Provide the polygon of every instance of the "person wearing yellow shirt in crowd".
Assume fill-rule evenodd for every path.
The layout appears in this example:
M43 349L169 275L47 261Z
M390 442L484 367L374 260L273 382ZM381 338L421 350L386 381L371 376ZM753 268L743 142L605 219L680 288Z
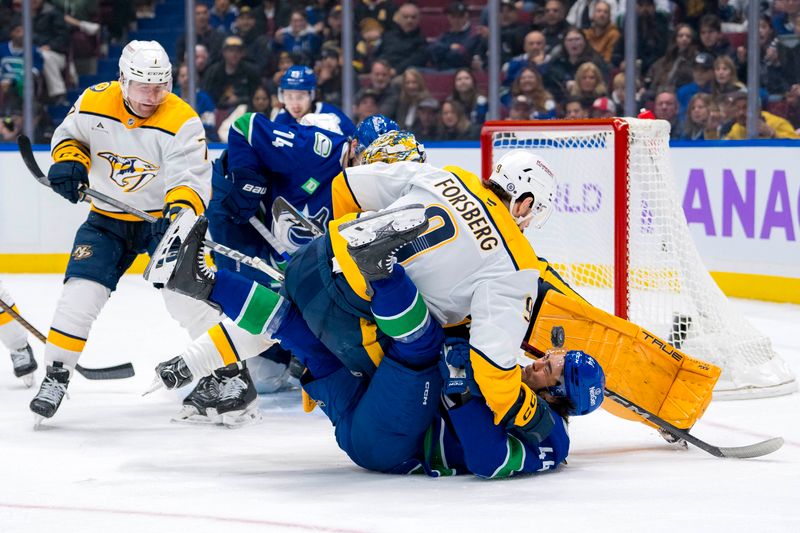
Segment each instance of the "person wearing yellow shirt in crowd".
M789 139L799 139L800 137L795 131L790 122L783 118L765 111L760 111L760 120L758 126L758 138ZM735 118L735 122L730 131L725 137L726 140L740 140L747 139L747 100L748 94L743 91L734 94L731 98L731 104Z

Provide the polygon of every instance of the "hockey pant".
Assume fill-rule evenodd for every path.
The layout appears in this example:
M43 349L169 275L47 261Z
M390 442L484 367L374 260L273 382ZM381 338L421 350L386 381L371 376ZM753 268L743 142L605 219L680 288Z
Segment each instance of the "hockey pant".
M151 225L143 222L131 222L114 219L91 211L87 219L78 230L65 276L65 283L52 320L44 355L45 365L51 365L53 361L59 361L71 369L76 365L85 345L93 323L116 287L120 278L131 265L138 254L152 251L157 244L152 232ZM219 313L206 304L169 291L162 291L167 310L192 336L198 336L212 324L219 320Z
M0 342L10 351L19 350L27 345L27 331L10 315L0 308ZM0 281L0 298L3 302L14 310L18 312L18 310L11 295L3 286Z

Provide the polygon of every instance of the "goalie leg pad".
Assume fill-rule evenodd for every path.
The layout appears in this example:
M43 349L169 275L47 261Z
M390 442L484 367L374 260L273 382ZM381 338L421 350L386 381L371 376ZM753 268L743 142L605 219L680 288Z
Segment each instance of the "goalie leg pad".
M711 400L712 390L722 370L712 364L692 358L672 346L661 338L634 324L605 312L586 303L551 290L546 293L528 338L522 347L533 353L542 353L550 347L550 336L553 326L563 326L565 334L564 347L568 350L583 350L597 359L606 373L606 387L683 430L689 428L701 417ZM605 402L604 407L615 415L638 420L642 419L614 402Z

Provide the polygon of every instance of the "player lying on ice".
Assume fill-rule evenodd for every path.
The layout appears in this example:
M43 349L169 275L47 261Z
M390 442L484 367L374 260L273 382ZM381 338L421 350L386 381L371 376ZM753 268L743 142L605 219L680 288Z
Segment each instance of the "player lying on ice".
M279 124L258 113L246 113L231 126L228 149L213 163L212 197L205 215L209 222L209 231L214 241L251 256L263 259L280 269L285 267L285 257L316 236L296 220L296 215L279 207L278 200L284 201L306 216L317 227L324 228L332 217L331 185L334 179L343 169L357 164L367 146L382 134L397 129L396 123L381 115L371 116L360 123L352 140L343 134L338 117L332 114L305 114L298 123ZM205 353L207 358L219 353L226 367L200 379L194 389L184 398L182 411L172 420L191 423L221 423L227 427L236 427L261 419L256 391L263 393L275 392L288 382L290 353L262 335L252 335L225 319L194 340L183 353ZM261 271L220 255L214 255L216 267L234 270L254 281L270 287L274 281ZM239 359L254 363L255 373L245 366L227 365ZM254 224L264 224L258 231ZM261 232L267 232L268 242Z

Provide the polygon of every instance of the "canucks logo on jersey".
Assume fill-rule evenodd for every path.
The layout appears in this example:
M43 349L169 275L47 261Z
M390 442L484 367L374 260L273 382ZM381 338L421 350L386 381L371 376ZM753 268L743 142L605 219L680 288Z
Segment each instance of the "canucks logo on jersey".
M123 156L115 154L111 152L101 152L97 155L107 160L111 166L110 179L126 192L133 192L142 188L150 182L158 173L160 167L136 156Z

